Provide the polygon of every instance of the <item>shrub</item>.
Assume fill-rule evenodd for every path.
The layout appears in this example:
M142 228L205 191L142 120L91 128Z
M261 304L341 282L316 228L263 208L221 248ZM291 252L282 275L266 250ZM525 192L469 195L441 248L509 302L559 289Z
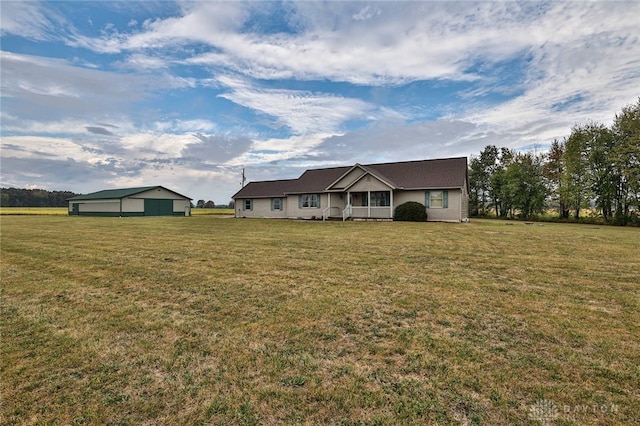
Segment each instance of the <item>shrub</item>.
M423 222L427 220L427 216L426 209L424 205L418 202L409 201L400 205L395 209L394 216L394 221L406 221Z

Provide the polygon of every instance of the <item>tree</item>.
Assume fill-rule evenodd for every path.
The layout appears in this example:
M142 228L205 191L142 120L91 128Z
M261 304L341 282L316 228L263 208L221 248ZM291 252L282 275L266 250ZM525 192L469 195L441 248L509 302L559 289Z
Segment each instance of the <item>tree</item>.
M566 219L569 217L569 212L567 200L564 197L562 185L565 168L564 158L565 148L565 142L554 139L552 143L543 168L543 173L548 183L549 195L552 201L558 204L559 217Z
M472 156L469 163L469 207L470 215L475 216L480 214L482 199L481 192L482 194L482 173L483 173L480 161L478 157Z
M215 203L213 201L209 200L207 202L203 204L202 208L208 208L210 209L215 208Z
M203 208L204 204L205 204L205 200L201 199L197 201L196 208Z
M0 188L1 194L1 205L7 207L64 207L68 206L67 199L77 195L80 195L69 191L52 191L37 189Z
M496 169L499 158L499 152L497 147L493 145L487 145L480 154L480 164L482 168L481 178L482 178L481 182L482 210L483 214L486 214L487 200L490 199L491 179Z
M489 207L491 180L496 168L499 157L499 150L493 145L489 145L484 148L479 157L472 157L470 161L469 182L471 196L470 203L470 208L471 212L483 215L487 215L487 208Z
M233 200L231 200L228 205L229 210L230 209L234 209L235 207L235 201Z
M522 217L526 219L530 219L536 214L544 212L544 205L547 189L544 183L543 172L543 157L534 155L533 153L527 153L523 154L517 154L514 159L505 170L505 181L506 191L509 195L513 203L513 208L519 210Z
M611 131L602 124L589 124L586 129L591 137L588 140L588 165L590 188L594 198L596 208L602 212L604 222L610 222L612 218L614 208L616 203L618 189L620 185L620 174L614 160L615 144L616 141Z
M561 197L567 201L568 207L574 211L574 217L578 220L581 208L585 207L591 196L588 171L588 155L589 143L592 136L588 126L581 127L576 125L572 129L571 133L565 143L564 161L565 167L562 184Z
M611 131L616 142L613 157L620 176L618 191L618 201L615 214L619 224L626 224L630 216L630 210L633 206L640 211L640 97L636 103L623 107L621 114L616 114Z
M495 210L496 217L506 217L512 210L513 205L511 196L506 186L506 177L505 175L507 167L512 163L515 157L515 152L507 148L501 147L497 163L494 166L490 180L489 191L493 206Z

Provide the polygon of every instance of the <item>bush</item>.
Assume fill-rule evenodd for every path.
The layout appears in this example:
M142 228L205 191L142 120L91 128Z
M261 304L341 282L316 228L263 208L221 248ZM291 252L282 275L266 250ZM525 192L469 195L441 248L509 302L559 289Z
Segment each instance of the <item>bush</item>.
M415 202L411 201L402 204L395 209L394 216L394 221L406 221L423 222L427 220L427 215L425 206L419 202Z

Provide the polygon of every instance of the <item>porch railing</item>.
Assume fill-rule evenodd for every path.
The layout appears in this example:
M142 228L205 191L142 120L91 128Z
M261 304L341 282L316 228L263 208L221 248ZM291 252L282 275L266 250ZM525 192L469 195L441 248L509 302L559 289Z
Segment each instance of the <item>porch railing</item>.
M331 207L326 207L322 212L322 220L325 221L326 221L329 216L329 213L331 209Z
M348 204L345 208L342 213L343 221L345 221L350 217L352 216L352 205L350 204Z

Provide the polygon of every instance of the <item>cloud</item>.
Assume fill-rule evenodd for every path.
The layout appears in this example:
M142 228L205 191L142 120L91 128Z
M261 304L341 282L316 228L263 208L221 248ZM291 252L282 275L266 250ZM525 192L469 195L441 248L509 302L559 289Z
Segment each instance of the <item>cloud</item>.
M110 136L114 136L114 134L103 127L85 126L86 130L92 133L100 135Z
M195 134L194 136L198 143L191 143L181 150L181 158L198 163L215 164L223 164L232 159L236 158L250 149L252 142L250 139L245 137L233 138L223 135L213 135Z
M148 97L150 89L157 84L137 76L123 75L72 66L67 61L19 54L2 51L0 56L1 64L3 107L24 119L52 120L57 119L67 119L71 116L80 117L111 113L115 110L122 110L125 106Z
M236 78L222 76L217 79L232 91L223 93L219 96L238 104L260 112L274 118L275 127L287 126L294 135L333 132L338 132L344 122L354 119L372 118L375 114L376 106L358 99L350 98L328 94L313 93L306 91L261 88L246 81Z
M23 1L4 1L1 6L2 10L0 14L0 35L10 34L19 36L34 40L43 41L57 38L58 28L64 28L69 25L68 21L62 16L54 10L39 2Z
M481 124L490 126L497 132L509 132L520 140L537 141L549 140L567 133L574 123L590 119L610 124L615 112L638 97L631 88L640 87L640 38L637 33L637 21L635 17L640 11L639 3L627 3L625 8L618 7L610 10L613 5L609 3L584 3L579 13L573 14L567 9L573 5L565 3L557 3L553 9L532 26L532 39L545 41L528 49L526 77L520 87L522 94L497 105L475 105L469 109L468 119ZM602 19L603 15L616 16L616 19ZM635 9L633 14L627 7Z
M380 9L376 7L373 7L369 5L367 5L361 9L357 14L353 15L353 19L357 21L362 21L374 18L374 17L379 15L382 13Z

